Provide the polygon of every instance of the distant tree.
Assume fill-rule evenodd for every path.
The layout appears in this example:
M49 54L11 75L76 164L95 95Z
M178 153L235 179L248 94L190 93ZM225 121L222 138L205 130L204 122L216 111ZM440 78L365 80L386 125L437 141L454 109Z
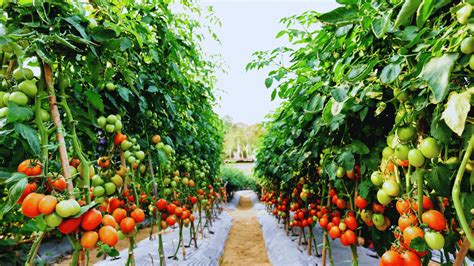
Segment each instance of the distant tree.
M223 117L225 137L224 138L225 156L227 159L234 158L234 155L241 158L247 158L253 155L257 145L259 137L261 136L264 130L261 124L247 125L243 123L234 123L230 116Z

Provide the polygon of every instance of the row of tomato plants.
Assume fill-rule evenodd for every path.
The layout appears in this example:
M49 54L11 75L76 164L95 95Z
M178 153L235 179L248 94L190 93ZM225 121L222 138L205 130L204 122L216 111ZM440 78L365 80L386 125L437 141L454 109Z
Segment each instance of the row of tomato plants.
M5 251L0 256L1 261L32 265L37 263L39 246L45 238L67 237L73 246L72 265L89 263L90 250L98 249L97 255L118 256L114 247L120 239L128 239L129 247L127 265L134 265L135 235L139 224L148 217L151 221L151 232L158 227L160 264L165 263L161 233L169 226L178 225L181 244L184 227L189 227L195 240L197 236L196 228L202 228L205 214L207 224L212 218L212 212L225 196L217 177L222 143L222 124L213 110L213 63L203 59L193 28L195 21L170 12L169 2L163 1L122 2L100 1L82 2L60 1L7 1L1 3L0 27L2 74L0 94L0 155L1 175L0 189L5 193L0 200L0 242ZM184 3L185 8L196 10L193 5ZM175 250L174 259L180 247L185 252L184 243Z
M265 81L266 86L273 89L272 98L278 96L285 100L267 124L267 132L263 139L257 155L256 173L265 191L262 200L268 203L277 217L282 218L289 226L305 228L318 224L324 231L323 264L330 249L329 238L338 239L345 246L350 246L353 254L353 265L357 264L357 245L374 248L380 256L380 265L426 265L437 251L441 251L440 261L450 266L454 255L456 265L461 265L466 256L473 257L474 239L472 233L474 192L472 188L474 166L471 86L473 63L472 1L373 1L339 0L340 7L323 14L311 11L281 20L289 27L277 35L287 36L293 45L255 54L256 59L247 65L249 69L260 69L270 65L274 68Z

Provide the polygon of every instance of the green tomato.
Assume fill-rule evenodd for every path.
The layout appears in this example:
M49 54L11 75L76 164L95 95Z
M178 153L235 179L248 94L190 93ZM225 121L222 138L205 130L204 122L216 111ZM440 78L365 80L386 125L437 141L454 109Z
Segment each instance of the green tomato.
M11 101L18 105L19 106L23 106L27 105L28 101L29 100L27 95L25 93L17 91L13 92L12 92L9 97L9 101Z
M8 114L8 112L9 108L7 107L3 107L1 108L0 109L0 118L3 118L7 116Z
M410 165L414 166L415 167L419 167L423 166L425 162L425 158L419 149L411 149L408 154L408 158Z
M177 186L177 182L173 180L174 181L170 181L172 182L170 183L172 188L175 188Z
M164 148L165 153L169 156L170 156L173 151L172 147L168 145L165 145Z
M133 144L129 141L127 140L125 140L121 142L121 146L122 150L127 150L131 148Z
M111 124L107 124L105 128L106 132L111 133L115 132L115 126Z
M393 91L393 93L396 99L400 101L401 102L405 102L408 98L408 94L406 92L399 90L401 89L395 88Z
M381 172L377 171L376 171L372 173L371 177L371 181L375 186L379 186L382 185L382 184L384 180Z
M104 195L105 194L105 190L103 186L97 185L99 186L94 186L92 193L95 197L99 197Z
M116 87L114 84L115 83L109 82L106 84L106 89L109 91L115 91Z
M39 111L41 119L44 123L44 121L48 121L50 120L50 116L49 112L41 108L40 107Z
M51 212L53 213L44 216L44 219L47 225L52 228L55 228L60 225L63 219L63 218L56 213L57 212Z
M99 186L103 184L104 184L104 180L98 175L94 175L91 180L92 181L92 185L95 186Z
M118 132L122 130L123 126L122 122L119 120L117 120L114 125L115 127L115 131Z
M124 152L124 156L126 160L127 159L131 156L132 156L132 152L131 152L128 150Z
M114 115L109 115L107 118L107 123L114 125L116 123L117 119L118 118Z
M103 203L105 201L105 197L101 196L100 197L96 197L94 198L94 202L99 203Z
M171 195L172 191L170 188L165 188L163 191L164 195L167 196Z
M382 205L386 205L390 203L391 201L391 197L385 193L383 189L379 189L377 193L377 199Z
M408 159L408 155L409 149L407 145L400 144L396 146L395 151L395 156L400 160L406 160Z
M392 154L393 156L394 151L393 149L389 147L385 147L382 152L382 156L384 159L388 159Z
M122 187L123 183L123 178L119 175L114 175L111 179L111 180L115 185L118 188Z
M411 126L407 126L405 127L401 127L397 129L397 134L398 138L402 141L409 141L413 139L416 135L416 128L415 128Z
M72 179L75 179L77 177L78 173L77 169L75 167L71 166L70 167L70 174Z
M422 140L419 146L419 149L421 152L425 157L430 159L438 157L441 151L441 147L434 138L429 137Z
M336 173L336 175L339 179L340 178L344 177L345 173L345 169L342 167L338 167Z
M6 93L7 92L1 91L0 92L0 108L8 106L3 102L3 98Z
M456 16L457 20L460 24L467 24L469 18L472 12L472 6L468 3L466 3L456 12Z
M106 183L105 182L104 188L105 186L105 190L107 195L111 195L115 193L116 189L116 187L114 183L110 182Z
M28 97L33 98L37 95L38 89L36 85L36 81L32 80L24 80L18 85L18 89L22 92L26 94Z
M32 70L28 68L17 68L13 73L13 78L18 82L20 82L26 79L30 80L34 78L34 74Z
M383 215L379 213L376 213L372 215L372 220L374 224L374 225L379 226L380 226L384 225L385 221L385 219Z
M105 127L107 123L107 119L103 116L101 116L97 119L97 123L100 128L104 128Z
M145 153L142 151L137 151L139 152L135 152L135 157L141 161L144 160L145 156Z
M474 55L471 55L470 58L469 63L469 67L472 69L470 70L474 70Z
M67 200L61 201L56 205L55 209L56 213L60 216L64 218L65 218L76 215L80 212L80 207L79 203L75 200L74 199L71 199Z
M160 150L164 149L164 143L160 142L156 144L155 147L156 149ZM188 167L187 169L189 169Z
M69 88L71 84L70 77L68 75L64 75L60 78L59 85L60 89L65 89Z
M474 37L466 37L462 42L460 48L461 52L465 54L472 54L474 51Z
M386 142L388 146L388 147L393 148L393 141L395 137L395 136L396 135L392 134L388 136L387 137Z
M170 184L171 183L171 179L167 177L163 180L164 185L166 186Z
M2 101L4 105L4 106L8 106L9 105L9 101L10 93L8 92L4 94L2 100Z
M431 232L426 232L424 237L427 244L431 249L435 250L439 250L443 248L445 244L445 240L442 234L438 232L430 231Z
M399 187L398 183L394 180L388 180L384 182L382 188L383 191L386 195L394 197L398 196L399 192Z
M136 162L136 158L133 156L131 156L127 158L127 162L130 164L134 164Z

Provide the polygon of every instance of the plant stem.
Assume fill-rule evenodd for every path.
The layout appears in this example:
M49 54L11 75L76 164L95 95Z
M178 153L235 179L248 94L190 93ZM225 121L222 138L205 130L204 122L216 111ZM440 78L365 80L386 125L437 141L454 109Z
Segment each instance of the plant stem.
M28 255L27 259L25 263L26 266L30 266L34 265L34 261L40 245L45 235L45 233L44 231L40 231L35 239Z
M423 190L424 178L423 180L424 174L419 174L417 181L417 185L418 203L417 201L418 207L418 217L421 221L421 217L423 212Z
M462 229L463 229L467 239L464 240L464 241L468 240L470 243L470 249L474 249L474 237L471 230L470 226L465 217L460 199L461 184L465 169L473 149L474 143L474 135L472 135L470 139L464 155L460 166L457 173L454 185L452 191L452 195L455 209Z
M84 189L86 203L89 204L91 200L90 199L90 184L89 161L85 156L82 150L81 145L78 138L76 130L76 122L73 118L72 113L67 103L66 95L65 91L62 87L60 92L61 98L61 107L65 110L66 116L70 125L72 143L76 156L78 156L82 166L82 175L84 183L83 191Z
M352 265L354 266L358 266L358 258L357 249L356 245L351 245L352 259Z

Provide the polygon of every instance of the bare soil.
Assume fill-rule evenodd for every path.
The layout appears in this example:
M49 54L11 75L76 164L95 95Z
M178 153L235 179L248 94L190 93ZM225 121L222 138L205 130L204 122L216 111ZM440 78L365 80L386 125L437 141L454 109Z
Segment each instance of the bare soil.
M252 202L249 197L241 196L238 207L235 211L229 212L233 219L233 223L226 242L223 255L219 264L224 266L229 265L271 265L267 255L262 233L261 228L256 218L256 212L252 207Z

